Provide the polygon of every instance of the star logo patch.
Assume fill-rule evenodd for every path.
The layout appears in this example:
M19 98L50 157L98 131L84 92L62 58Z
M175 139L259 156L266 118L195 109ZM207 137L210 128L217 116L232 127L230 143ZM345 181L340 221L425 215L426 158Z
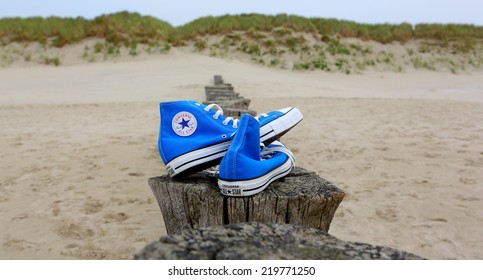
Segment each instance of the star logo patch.
M185 111L177 113L173 118L172 121L172 128L175 133L180 136L184 137L192 135L196 130L197 126L197 121L194 115L188 112Z

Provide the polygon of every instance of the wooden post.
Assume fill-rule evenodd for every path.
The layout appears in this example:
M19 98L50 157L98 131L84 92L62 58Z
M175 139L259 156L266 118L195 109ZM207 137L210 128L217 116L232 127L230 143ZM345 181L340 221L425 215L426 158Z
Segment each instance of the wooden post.
M221 75L214 75L214 84L216 85L220 85L224 84L224 83L223 79Z
M300 225L328 232L333 217L337 208L344 196L344 192L329 182L313 173L301 168L296 167L291 173L281 180L273 182L262 193L249 197L226 197L221 194L217 186L217 179L206 173L198 173L182 180L174 180L167 176L154 177L147 180L157 200L163 216L166 229L168 234L180 233L183 229L198 228L245 222L256 222Z

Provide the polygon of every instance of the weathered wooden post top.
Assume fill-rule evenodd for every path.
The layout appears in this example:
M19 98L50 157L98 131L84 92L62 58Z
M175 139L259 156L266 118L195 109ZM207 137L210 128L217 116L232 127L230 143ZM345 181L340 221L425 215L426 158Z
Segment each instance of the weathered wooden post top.
M295 167L290 174L281 180L273 182L266 190L254 196L248 197L228 197L221 194L217 186L216 178L208 173L198 173L181 180L174 180L167 176L150 178L148 182L157 200L163 216L166 229L168 234L175 234L180 232L184 229L208 227L245 222L255 222L299 225L322 230L327 233L336 210L344 196L344 192L329 182L313 173L301 168Z

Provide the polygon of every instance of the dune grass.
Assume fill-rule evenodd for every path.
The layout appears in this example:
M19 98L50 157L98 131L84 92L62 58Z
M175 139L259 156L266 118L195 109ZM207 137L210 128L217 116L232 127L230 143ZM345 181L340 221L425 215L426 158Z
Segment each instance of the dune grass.
M38 42L42 44L50 43L52 47L61 47L67 44L73 44L87 38L103 38L112 43L128 45L133 42L148 43L152 41L166 39L173 27L168 23L152 17L146 16L142 16L138 13L120 12L118 13L98 16L92 20L87 20L81 17L75 18L67 18L53 17L43 18L39 17L21 18L6 18L0 19L0 40L4 45L13 42Z
M140 43L147 43L157 40L171 41L176 44L181 44L187 40L195 40L198 36L211 35L222 35L237 31L259 31L288 30L315 34L324 37L337 36L343 38L358 38L364 40L371 40L382 43L403 42L413 39L436 40L446 42L463 41L467 46L475 40L483 40L483 26L479 26L460 24L418 24L414 26L407 23L395 24L366 24L343 20L316 18L308 18L292 15L281 14L277 15L247 14L203 17L178 27L174 27L162 20L134 13L124 11L117 13L102 15L90 20L81 17L71 18L50 17L46 18L37 17L23 18L0 18L0 38L4 44L12 42L46 42L50 40L52 45L57 47L78 42L84 39L93 37L105 39L109 42L117 44L128 44L134 41Z
M90 20L81 17L73 18L47 17L13 18L0 18L0 47L15 43L26 44L37 42L45 49L56 48L78 43L86 39L98 39L93 45L85 45L82 58L91 62L120 56L122 52L134 57L144 52L151 54L168 52L172 46L189 46L195 51L207 53L212 56L226 57L237 53L247 56L251 61L269 66L299 70L310 70L337 71L345 73L358 72L383 66L387 69L400 72L404 67L401 63L414 68L433 70L442 65L454 72L464 68L465 63L476 68L483 68L483 26L456 24L418 24L414 26L408 23L394 24L366 24L343 20L318 18L309 18L284 14L274 15L248 14L203 17L176 28L164 21L148 16L124 11L112 14L102 15ZM9 65L19 56L25 61L38 61L50 65L61 65L60 60L48 55L36 55L29 53L22 53L14 47L6 47L0 59L1 65ZM379 43L383 46L395 43L406 48L403 55L395 55L388 49L382 52L373 50L370 45L375 42ZM347 41L354 38L358 39L355 44ZM449 53L452 58L444 58ZM417 42L411 45L407 42Z

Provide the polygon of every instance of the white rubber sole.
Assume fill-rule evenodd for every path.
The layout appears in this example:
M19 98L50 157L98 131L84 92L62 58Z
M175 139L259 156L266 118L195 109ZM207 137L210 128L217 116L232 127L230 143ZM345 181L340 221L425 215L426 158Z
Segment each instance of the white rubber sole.
M190 169L218 159L220 160L224 156L230 145L233 141L227 141L215 145L193 151L179 156L172 160L166 165L166 169L170 177L173 177L181 173Z
M302 113L296 108L292 107L283 115L269 123L265 124L264 126L260 127L260 138L263 143L267 145L279 138L303 119Z
M279 167L264 175L254 179L237 181L229 181L218 179L218 185L222 194L226 196L251 196L261 192L262 191L267 188L270 183L289 174L293 167L293 162L288 158L287 161Z

